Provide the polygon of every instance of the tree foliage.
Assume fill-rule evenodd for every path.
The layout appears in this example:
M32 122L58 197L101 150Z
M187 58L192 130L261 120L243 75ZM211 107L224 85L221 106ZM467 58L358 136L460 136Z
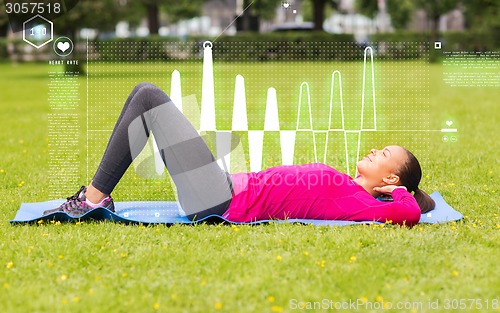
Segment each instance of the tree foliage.
M240 25L237 30L249 31L258 29L260 19L269 20L273 18L276 14L276 10L281 3L281 2L274 0L243 0L241 8L238 8L238 10L243 10L238 18L237 26L239 23Z
M427 0L415 0L416 7L424 10L428 19L430 19L432 23L431 26L431 42L438 40L439 26L439 20L441 16L457 7L461 0L435 0L431 1Z
M439 20L440 16L441 16L450 11L456 8L461 1L462 0L414 0L416 7L423 9L426 13L428 18L435 20Z
M276 13L276 9L281 5L281 1L271 0L255 0L251 6L251 10L253 14L257 15L263 19L264 19L268 20L273 18L274 17Z
M477 0L473 1L464 1L463 4L466 19L467 23L470 28L475 30L486 31L492 29L496 29L500 28L500 1L496 0Z
M120 4L120 0L102 0L98 1L88 0L80 0L78 4L72 9L70 11L54 20L54 27L56 32L71 35L69 36L75 37L77 29L86 28L84 27L97 29L102 32L113 30L116 24L127 15L127 6Z
M397 1L391 0L393 1L388 1L387 5L387 9L388 13L391 17L391 21L394 28L399 29L403 29L407 27L409 22L411 18L411 15L414 9L412 0L401 0Z
M323 23L325 19L325 7L328 5L337 10L341 1L339 0L310 0L312 3L313 14L313 18L314 30L317 31L322 31L323 29Z
M5 9L4 2L0 2L0 37L5 37L7 34L8 26L9 28L7 13L6 15Z
M377 1L373 0L357 0L355 4L357 11L362 14L372 18L375 16L378 11L378 8Z
M128 0L129 5L135 7L138 12L142 12L145 17L147 17L150 34L157 34L160 26L160 19L161 13L164 13L172 23L182 19L191 18L199 15L201 11L201 5L204 0L192 0L188 1L168 0Z
M76 6L63 15L54 20L54 31L59 34L64 34L76 41L77 33L78 30L86 27L96 29L100 32L114 30L115 25L126 15L127 7L118 0L102 0L98 1L88 0L80 0ZM81 61L76 65L69 65L65 63L65 70L69 72L75 72L84 75L85 71L81 59L82 57L79 50L75 49L72 57Z

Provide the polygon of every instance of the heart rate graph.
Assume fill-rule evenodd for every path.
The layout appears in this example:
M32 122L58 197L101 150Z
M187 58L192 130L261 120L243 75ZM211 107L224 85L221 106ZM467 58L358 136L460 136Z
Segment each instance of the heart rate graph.
M244 77L240 75L236 75L232 120L232 130L221 130L216 128L216 119L214 90L212 42L204 42L202 97L199 132L220 132L243 131L248 133L250 167L250 171L261 171L262 165L264 132L279 132L282 164L287 165L293 164L297 132L312 132L314 155L314 161L326 163L326 157L328 152L329 134L333 132L339 132L343 135L346 166L346 172L350 175L352 166L349 162L349 151L348 136L354 135L357 139L356 156L359 160L361 133L365 131L377 131L375 85L375 78L373 62L373 49L368 46L364 51L363 76L363 91L361 99L361 113L360 128L354 130L346 129L342 89L342 76L340 71L336 70L331 74L328 126L325 130L314 126L309 83L303 82L300 86L300 94L297 109L296 129L281 129L278 111L277 90L272 87L268 88L267 95L264 126L263 130L249 130L248 123ZM172 74L171 97L182 112L182 91L179 71L174 70ZM230 154L217 154L220 166L230 170L231 156L237 153L243 154L242 150L235 150ZM227 136L217 136L217 151L230 151L230 141ZM157 171L163 171L157 147L155 149ZM364 95L367 87L367 80L371 81L369 88L371 98L369 102ZM370 126L366 127L365 114L366 110L371 111ZM308 114L305 123L301 119L301 111L305 105ZM323 139L324 151L320 152L318 148L318 142ZM341 121L339 127L335 127L331 120ZM306 105L302 102L305 94L307 101ZM339 112L334 112L333 107L339 107ZM337 85L339 91L336 95L335 91ZM302 127L303 123L309 127ZM371 68L367 73L367 67Z
M169 88L170 98L200 132L216 133L210 147L217 157L220 166L230 172L245 171L258 171L265 167L280 164L288 165L309 162L330 163L350 175L354 175L361 151L379 143L410 144L412 149L423 147L425 153L428 132L451 132L449 125L429 130L428 101L428 81L424 62L411 60L407 62L374 62L381 45L371 46L359 51L359 62L352 62L322 64L313 60L309 63L299 63L287 62L278 64L261 62L256 64L235 63L219 65L213 61L217 58L217 43L205 42L202 47L203 73L198 74L198 59L193 59L194 63L184 62L172 68L172 63L163 63L152 66L147 63L100 64L96 51L97 47L88 44L90 58L87 83L87 177L100 159L102 152L100 147L109 137L113 120L106 124L99 123L103 116L109 116L109 103L116 103L116 109L121 108L124 94L130 91L131 81L123 80L119 75L110 78L109 71L134 74L138 72L151 76L139 78ZM165 169L155 142L151 140L142 158L134 162L135 173L141 177L154 178L164 177ZM141 175L137 169L139 164L147 159L154 160L154 167L149 160L147 167L154 172L154 177ZM343 53L342 46L327 46L320 48ZM233 43L230 49L245 49L245 43ZM201 86L201 102L199 107L195 96L200 90ZM241 138L240 144L233 148L232 144L237 136ZM169 87L165 86L165 74L171 76ZM262 80L256 82L257 75L264 75ZM261 91L266 92L261 99L257 100ZM282 69L283 73L276 73L273 68ZM227 89L231 84L235 90Z

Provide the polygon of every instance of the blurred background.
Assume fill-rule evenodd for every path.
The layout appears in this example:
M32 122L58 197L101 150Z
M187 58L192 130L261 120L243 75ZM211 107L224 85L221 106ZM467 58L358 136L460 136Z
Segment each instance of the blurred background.
M54 24L54 39L39 49L23 41L22 31L13 33L4 2L21 4L21 0L0 0L0 223L0 247L0 312L153 312L211 312L290 312L288 300L355 299L377 303L396 301L467 300L467 306L498 308L499 283L498 272L500 221L500 147L494 134L500 133L500 0L48 0L36 2L77 4L59 17L48 17ZM246 100L248 131L233 131L240 139L243 155L232 153L231 172L250 170L248 132L264 130L269 90L275 90L281 131L268 131L263 136L262 169L282 164L281 130L295 130L300 123L302 129L326 130L331 105L335 105L338 126L339 102L345 106L345 127L339 132L298 131L294 154L294 164L322 162L343 171L356 164L357 152L365 156L370 149L392 144L404 145L418 157L424 173L420 188L430 193L437 189L448 203L466 216L462 222L439 225L419 225L412 229L389 227L298 227L294 225L243 227L131 227L121 224L94 222L72 225L7 226L22 203L64 198L91 180L125 100L136 83L149 81L171 94L175 70L179 75L177 86L182 85L183 111L197 128L203 99L204 62L203 42L213 41L213 69L205 76L212 77L218 130L231 130L235 102ZM154 158L144 155L145 162L131 166L113 193L115 201L176 200L175 186L164 171L160 176ZM66 57L56 55L57 40L64 36L72 39L76 50ZM374 117L376 100L377 131L361 131ZM363 63L364 50L370 45L375 61ZM237 98L236 77L245 80ZM156 153L151 140L144 152ZM442 132L450 126L458 132ZM66 59L79 63L67 65Z
M171 91L173 71L177 70L182 77L182 96L194 95L192 103L184 103L185 113L195 124L202 100L203 42L213 41L213 51L217 130L232 130L231 116L235 97L235 76L244 76L249 130L263 130L268 88L276 88L281 129L295 129L299 106L311 104L316 129L323 129L329 119L328 110L333 89L346 106L346 129L359 131L362 118L362 100L369 104L377 99L378 129L402 131L364 133L359 146L354 138L348 158L344 152L344 138L328 138L333 141L318 148L322 152L329 148L325 162L343 170L347 159L355 166L356 146L365 151L389 142L406 146L418 155L426 171L437 161L432 152L440 151L444 161L458 149L474 143L484 153L493 146L479 141L489 138L477 134L496 133L496 122L483 122L495 117L500 79L499 55L500 47L500 1L496 0L182 0L66 0L68 10L59 16L48 17L54 24L54 39L38 49L23 40L22 30L14 33L2 0L0 13L0 121L5 130L0 136L3 145L2 169L10 169L3 181L6 188L40 199L63 197L72 192L75 186L88 182L99 161L124 100L134 85L141 81L152 82L167 92ZM174 199L172 184L164 179L142 179L131 169L114 192L117 199L156 199ZM279 136L271 133L264 138L263 168L281 164ZM294 163L317 162L310 137L304 137L302 142L296 145ZM449 141L439 130L451 122L457 129L461 122L467 126L469 136ZM75 51L67 57L56 55L54 46L63 35L74 42ZM367 46L371 46L376 66L370 61L366 73L373 73L375 78L364 86L364 54ZM465 51L470 52L461 67L446 59L446 52ZM249 155L245 134L240 134L245 156L239 170L248 170ZM343 87L332 85L332 74L336 69L342 73ZM66 96L70 87L74 99L56 102L56 96ZM78 64L49 64L54 60L79 60ZM38 159L32 164L18 156L35 154ZM457 87L451 79L461 79L469 85ZM471 103L485 110L473 116ZM69 77L56 76L64 68ZM51 183L48 187L40 183L48 178ZM72 127L70 132L63 128L65 122ZM26 168L30 168L31 177L25 177ZM442 44L442 49L435 49L435 42ZM307 93L302 88L304 82L308 83Z
M142 41L188 41L217 40L221 42L235 40L253 42L272 40L296 41L314 37L314 41L339 42L353 42L362 45L368 42L400 41L444 41L449 50L485 51L498 49L500 45L500 1L492 0L465 1L461 0L198 0L186 1L164 0L80 0L76 6L61 16L54 19L55 34L67 36L76 40L105 41L135 40ZM13 33L2 2L0 12L0 59L16 61L45 60L50 59L52 53L48 47L38 49L22 43L22 32ZM165 58L190 58L194 55L166 53ZM261 59L269 59L269 53L264 51L256 55ZM271 57L279 59L280 52ZM245 55L239 55L240 60L244 61ZM82 46L76 45L81 52Z

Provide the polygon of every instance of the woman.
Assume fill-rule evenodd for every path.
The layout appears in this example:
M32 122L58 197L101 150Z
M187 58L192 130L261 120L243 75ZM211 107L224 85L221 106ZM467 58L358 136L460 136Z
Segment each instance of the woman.
M231 221L240 222L267 219L283 219L287 218L379 221L411 226L419 222L420 214L434 208L434 201L418 187L422 173L418 161L412 153L400 146L388 146L381 150L374 149L357 164L359 176L354 179L326 165L318 163L302 165L278 166L260 172L229 174L220 168L206 144L191 124L162 90L149 83L138 84L129 96L118 119L100 164L89 186L83 187L58 208L46 211L43 215L61 211L77 217L99 206L114 211L113 201L110 194L134 159L144 147L151 131L154 136L164 162L177 187L179 203L190 219L198 220L212 214L218 214ZM384 202L375 199L383 195L392 197L394 201Z

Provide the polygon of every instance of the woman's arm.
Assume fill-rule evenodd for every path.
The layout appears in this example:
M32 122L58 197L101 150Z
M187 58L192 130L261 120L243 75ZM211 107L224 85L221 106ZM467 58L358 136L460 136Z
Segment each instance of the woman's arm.
M339 199L339 206L345 208L343 217L337 214L327 214L326 218L341 219L357 221L368 221L387 222L401 225L412 226L418 223L420 218L420 209L414 197L404 188L396 188L394 185L389 187L382 187L381 192L392 195L393 201L381 201L377 200L370 194L365 191L359 191L350 196ZM328 213L335 213L335 210L332 210Z
M405 187L399 186L386 186L382 187L375 187L374 190L384 194L391 195L394 201L390 202L384 202L379 205L374 206L371 210L373 214L379 218L379 221L384 222L385 220L389 220L396 224L403 225L403 224L411 227L419 222L421 213L418 204L412 194L407 191Z
M373 190L380 193L391 196L393 191L398 188L400 188L406 190L408 189L404 186L390 185L385 185L387 186L379 187L374 187Z

